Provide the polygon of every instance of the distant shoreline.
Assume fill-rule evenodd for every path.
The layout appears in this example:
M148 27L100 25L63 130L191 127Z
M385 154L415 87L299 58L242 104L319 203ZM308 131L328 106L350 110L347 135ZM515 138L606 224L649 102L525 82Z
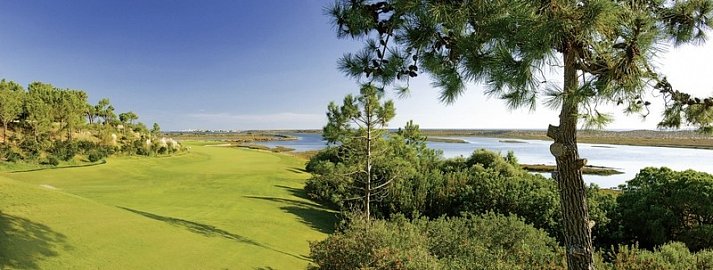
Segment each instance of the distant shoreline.
M596 166L587 165L582 168L582 174L589 175L594 175L607 176L619 174L624 174L624 172L618 170L610 167ZM558 169L555 165L535 164L520 164L521 167L527 171L532 172L549 173L554 172Z
M579 130L578 135L578 143L621 145L698 149L713 150L713 136L705 135L691 130L677 131L639 130L623 131L590 130ZM508 143L515 140L537 140L552 141L546 135L546 130L488 129L422 129L422 133L427 136L429 141L451 143L467 143L461 139L448 137L466 137L464 136L495 138L503 139L503 142ZM271 137L267 140L295 140L289 134L301 133L312 134L320 134L322 130L312 129L297 129L293 130L256 130L237 132L167 132L167 134L182 134L176 137L208 137L219 140L229 140L236 137L246 138L248 133L254 136L258 134L269 135L262 138ZM286 136L284 139L276 136Z
M461 139L457 138L453 138L435 137L428 137L427 136L426 141L432 142L449 143L468 143L468 141Z
M621 145L642 146L697 149L713 150L713 136L708 136L692 131L657 131L645 130L623 131L601 131L586 130L578 132L578 143ZM553 141L546 134L545 130L424 130L425 135L450 136L467 136L497 138L507 139L534 140Z

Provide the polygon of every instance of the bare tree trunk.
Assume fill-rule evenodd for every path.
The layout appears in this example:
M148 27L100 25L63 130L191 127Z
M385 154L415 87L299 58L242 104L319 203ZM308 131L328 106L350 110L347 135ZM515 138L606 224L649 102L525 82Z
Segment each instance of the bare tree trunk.
M372 177L371 172L372 166L371 162L372 162L371 150L372 136L372 125L371 112L367 103L366 110L366 117L367 121L366 125L367 131L367 156L366 163L367 161L366 170L367 175L366 188L366 196L365 209L367 221L371 220L370 219L370 211L371 183Z
M7 131L8 127L7 122L3 122L4 127L3 134L3 143L6 145L8 145L7 138Z
M575 95L578 85L576 62L577 55L569 49L565 49L564 56L564 98L561 110L559 127L553 126L549 127L547 135L555 141L550 147L550 151L555 158L557 166L557 172L555 176L558 186L563 217L564 237L566 246L567 264L569 270L594 270L592 255L593 251L586 196L586 189L582 176L581 169L586 163L586 159L580 159L577 147L577 139L578 103Z

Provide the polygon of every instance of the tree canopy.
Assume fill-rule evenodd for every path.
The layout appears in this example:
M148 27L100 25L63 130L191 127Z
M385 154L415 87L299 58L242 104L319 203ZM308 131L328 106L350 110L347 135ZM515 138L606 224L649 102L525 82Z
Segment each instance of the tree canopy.
M544 1L510 0L482 1L390 0L384 1L340 0L328 10L339 36L365 39L365 47L359 52L345 54L339 63L340 69L357 80L380 84L381 90L393 85L401 93L408 92L408 81L422 72L431 74L433 86L440 89L442 102L451 103L464 92L468 82L482 83L486 88L486 94L503 99L509 108L535 108L539 98L544 98L548 106L560 109L559 125L548 127L548 136L555 141L550 148L557 164L556 180L559 186L563 215L569 269L593 269L591 230L581 169L588 162L579 156L576 136L578 122L590 127L600 127L612 121L608 114L599 111L598 104L613 104L623 106L625 112L647 114L649 102L646 98L647 91L657 87L667 101L667 107L661 126L679 127L682 117L706 130L711 120L709 112L713 109L713 103L676 92L652 64L661 44L669 42L678 45L705 41L707 32L713 25L713 0L672 1L660 0L628 1L604 0L573 1L555 0Z
M3 144L0 148L0 159L13 162L21 160L56 165L61 161L71 161L77 158L95 162L113 153L138 154L144 155L169 153L180 150L180 145L176 143L167 143L166 139L158 138L160 131L158 124L154 124L154 130L150 133L143 123L133 123L139 116L133 112L122 113L118 120L114 112L114 108L108 99L101 99L97 105L88 104L88 94L82 90L58 88L48 83L34 82L29 84L26 91L17 83L2 79L0 83L0 121L3 125ZM123 123L124 135L120 137L115 134ZM99 119L104 121L99 125Z

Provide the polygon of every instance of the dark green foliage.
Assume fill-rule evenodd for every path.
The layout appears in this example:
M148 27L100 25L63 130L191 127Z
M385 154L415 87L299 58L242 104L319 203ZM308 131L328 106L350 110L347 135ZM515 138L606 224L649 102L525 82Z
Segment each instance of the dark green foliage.
M11 162L16 162L22 159L23 158L21 154L16 151L11 147L4 145L0 147L0 158L4 158L6 161Z
M627 241L638 242L641 247L650 248L672 241L679 241L684 243L693 250L697 250L713 247L713 175L690 170L678 172L667 168L645 168L633 179L627 182L622 194L617 199L623 233Z
M525 174L515 177L501 175L496 169L477 165L466 171L444 174L442 180L434 183L430 190L434 191L429 196L429 208L425 211L427 215L435 217L444 214L453 216L462 212L473 213L483 213L491 211L504 214L512 213L520 216L537 227L547 230L552 236L560 236L559 217L559 202L554 181L535 175Z
M519 165L514 157L514 154L509 154L509 160L504 158L498 153L482 149L477 149L470 157L466 159L466 164L468 167L479 166L490 169L500 175L508 177L511 176L522 176L526 172L518 168Z
M384 202L374 205L374 212L375 216L387 216L395 212L404 212L399 208L404 203L394 201L395 193L399 192L404 196L409 196L409 190L402 185L410 185L416 181L430 168L435 169L438 159L436 151L426 148L424 140L415 140L414 132L407 138L397 134L390 134L388 138L381 138L373 141L373 151L380 153L374 156L372 172L373 179L391 179L390 185L376 194L376 199ZM307 163L307 170L312 172L313 177L307 181L305 188L309 196L315 199L333 204L343 209L353 209L363 202L361 190L354 185L362 180L365 175L354 172L359 170L360 162L352 157L353 149L345 149L348 145L341 145L322 150ZM409 212L419 211L424 202L421 198L404 206L410 209ZM424 186L420 186L418 191L425 194Z
M587 198L590 220L594 222L592 229L593 242L594 246L605 250L622 243L623 236L619 221L621 220L617 199L614 195L600 191L596 185L591 185L587 191Z
M311 244L311 254L317 269L547 269L565 269L563 251L552 238L515 217L492 214L474 216L450 218L408 220L402 217L396 217L388 221L380 220L369 222L363 219L353 219L346 229L331 236L323 241Z
M595 105L605 103L620 105L628 113L640 112L645 115L650 104L644 91L651 88L646 82L652 81L667 100L662 127L680 127L683 120L693 125L712 130L713 97L697 98L675 90L650 62L661 44L672 42L677 45L704 42L713 22L713 2L709 0L667 1L529 1L521 0L499 1L404 1L400 0L366 1L338 0L328 11L339 37L363 40L364 48L358 52L345 54L338 66L345 74L358 80L378 83L384 88L392 85L400 94L408 91L409 80L424 72L431 75L433 86L440 89L442 102L451 103L465 91L468 82L483 83L486 95L502 98L508 107L534 109L538 97L544 97L548 106L561 108L565 101L581 110L577 113L586 127L602 127L613 120L610 114L600 112ZM582 74L581 83L575 82L571 89L551 83L553 75L546 69L561 66ZM565 55L574 55L576 62L562 63Z
M55 166L59 165L60 161L61 160L54 156L48 156L46 160L42 162L41 163L41 164L45 164Z
M312 173L316 172L318 167L322 163L328 162L331 163L338 163L342 160L338 157L339 147L334 146L330 146L321 150L315 155L310 158L305 167L305 171Z
M95 162L99 161L107 156L107 154L105 151L97 150L94 150L90 151L87 157L90 162Z
M70 141L54 141L52 148L48 151L51 155L59 159L64 161L68 161L74 158L79 152L79 146L77 143Z
M399 171L390 167L400 166L400 162L394 162L387 157L390 153L383 152L384 139L387 124L395 115L395 109L392 100L383 101L378 89L373 84L362 84L359 96L346 95L341 106L331 102L328 106L327 116L328 121L323 130L322 136L330 144L339 144L340 151L345 152L339 156L342 160L338 173L344 175L349 175L347 182L343 182L345 189L350 189L343 198L343 202L350 201L350 207L358 206L365 212L368 218L371 213L371 205L373 201L378 201L392 183L396 177L393 173Z
M564 269L564 252L551 237L514 217L489 213L482 216L429 219L421 218L410 221L400 216L396 216L389 221L379 220L368 223L363 219L354 216L347 226L325 240L311 244L311 256L315 264L314 269ZM654 250L640 249L636 247L618 246L617 251L606 254L612 260L608 262L602 261L600 255L595 256L596 269L627 270L644 270L659 269L663 270L694 269L713 269L713 250L704 250L693 254L683 243L675 242L662 245Z
M702 251L695 253L691 253L684 243L673 242L675 243L665 244L653 251L645 250L634 248L621 247L614 260L611 264L607 264L603 269L624 270L676 270L680 269L693 270L704 270L713 269L713 250Z
M100 160L101 160L102 157L95 152L93 152L88 155L88 160L91 162L96 162Z
M113 147L87 141L80 141L76 140L74 141L57 141L53 142L51 147L48 152L52 155L64 161L69 161L77 155L86 155L89 160L93 162L106 157L114 153Z
M33 138L26 138L20 142L19 147L23 153L27 156L27 159L33 160L38 158L41 153L45 151L51 147L51 142L43 139L37 140Z
M497 153L481 149L476 151L467 158L443 159L438 153L425 147L424 142L408 144L406 138L393 134L386 145L387 165L376 172L386 175L398 175L379 203L373 206L373 214L378 217L387 217L398 214L414 217L424 216L434 218L444 216L458 216L462 213L482 214L489 212L504 214L515 214L536 227L544 230L554 237L562 239L559 198L555 182L539 175L532 175L519 168L512 154L508 160ZM353 175L349 173L348 166L340 162L334 162L338 147L324 150L310 160L313 177L307 181L305 189L311 198L328 203L343 210L352 210L359 201L348 198L358 197L357 192L350 188ZM597 187L590 187L588 191L590 214L595 223L594 230L595 237L611 238L609 213L617 204L612 196L600 194ZM619 243L612 239L606 241L607 245Z
M150 132L153 138L154 137L159 137L161 135L161 131L160 126L158 123L153 123L152 128Z
M132 148L127 148L127 153L139 155L149 155L150 153L148 149L146 148L146 144L144 140L135 140L130 144ZM127 146L129 145L128 143Z

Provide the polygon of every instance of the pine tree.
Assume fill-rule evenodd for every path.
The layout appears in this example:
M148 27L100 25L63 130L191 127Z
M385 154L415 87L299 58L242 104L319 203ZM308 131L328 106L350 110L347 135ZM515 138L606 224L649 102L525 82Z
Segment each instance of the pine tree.
M560 109L558 126L549 126L547 135L555 141L550 148L557 164L556 178L560 192L568 269L593 269L591 230L581 170L587 159L580 158L577 147L577 125L582 120L586 126L602 126L611 121L611 116L596 110L598 104L615 104L623 106L628 113L644 112L650 103L643 98L652 83L669 99L662 126L678 126L682 117L701 126L711 118L697 117L713 109L713 104L707 106L706 99L689 98L673 89L649 62L658 52L658 45L669 41L677 45L705 41L705 33L713 24L713 2L708 0L669 1L663 0L548 0L538 1L516 0L389 0L383 1L339 0L329 10L339 37L349 37L366 40L364 49L356 53L348 53L340 61L340 68L348 75L358 80L378 83L381 89L392 85L401 93L408 91L408 80L424 71L433 77L433 85L441 90L441 100L449 104L465 91L467 81L485 84L487 95L503 98L509 108L535 108L539 96L545 95L548 106ZM550 81L557 81L547 68L554 68L562 81L559 86Z
M23 98L24 91L20 85L11 81L7 83L4 79L0 81L0 121L3 125L3 143L8 146L7 132L9 123L18 119L22 112Z
M370 206L374 195L389 185L393 179L383 179L376 177L373 169L377 145L383 144L387 124L395 115L395 109L392 101L381 102L377 88L370 84L364 84L360 91L360 95L356 97L349 95L345 97L342 105L338 106L333 102L328 105L328 123L323 129L323 137L328 143L333 144L339 143L346 153L343 158L347 164L356 164L353 174L355 174L356 188L363 191L364 207L365 216L369 219L371 213Z

